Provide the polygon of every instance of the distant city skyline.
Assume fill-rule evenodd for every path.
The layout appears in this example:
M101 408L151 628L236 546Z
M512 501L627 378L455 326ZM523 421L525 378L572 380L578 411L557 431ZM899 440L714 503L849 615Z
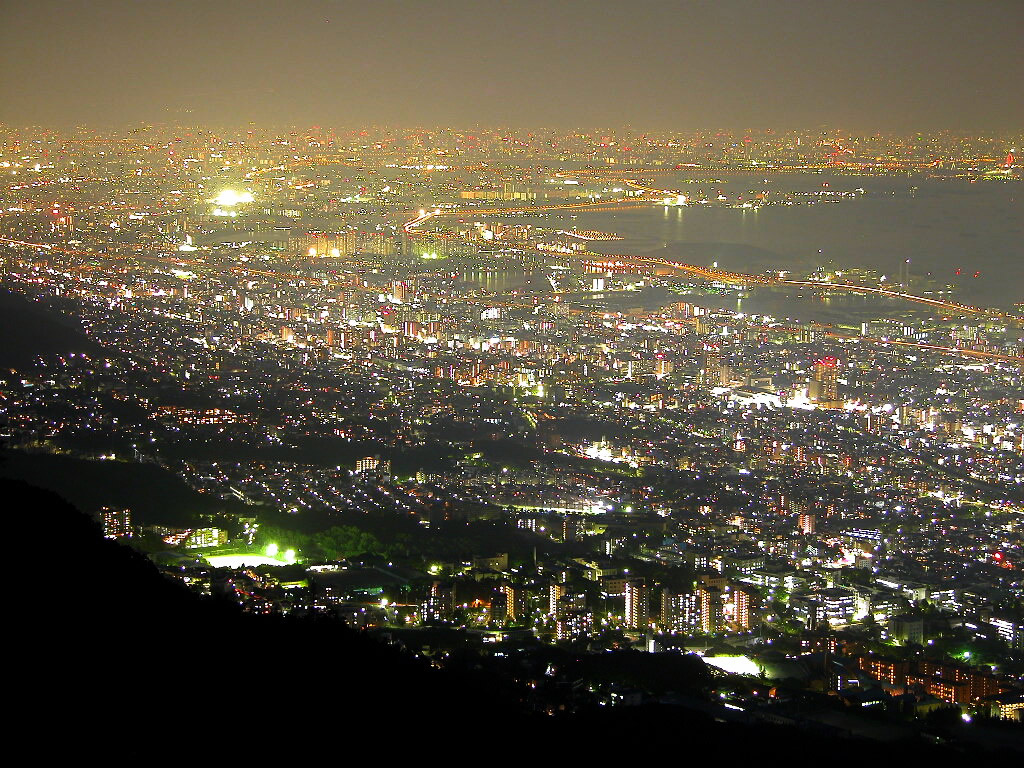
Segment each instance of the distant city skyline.
M779 129L825 125L852 131L1012 131L1024 124L1024 108L1018 94L1023 69L1018 37L1024 18L1024 5L1013 2L784 2L675 3L656 0L634 3L443 2L421 7L389 2L248 2L139 4L109 0L87 3L8 1L0 11L0 121L10 125L109 126L140 122L301 125L500 125L518 128L633 125L642 130Z

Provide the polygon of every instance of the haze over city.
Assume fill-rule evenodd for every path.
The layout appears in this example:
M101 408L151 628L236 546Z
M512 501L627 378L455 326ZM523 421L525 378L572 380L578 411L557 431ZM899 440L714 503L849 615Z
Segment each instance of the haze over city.
M1020 33L1024 9L1014 0L983 2L681 2L657 0L621 3L460 0L433 3L230 0L222 2L40 2L4 2L0 32L0 119L14 124L118 126L137 122L190 121L221 125L426 125L588 128L630 126L643 130L800 128L825 125L859 131L1008 130L1022 124Z

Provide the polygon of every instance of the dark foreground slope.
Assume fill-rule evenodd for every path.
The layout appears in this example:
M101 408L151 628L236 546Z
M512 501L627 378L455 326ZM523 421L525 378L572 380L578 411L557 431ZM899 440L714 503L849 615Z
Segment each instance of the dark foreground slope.
M200 597L162 576L147 558L128 547L103 539L95 523L56 496L15 481L0 480L0 494L20 547L32 555L19 572L9 572L8 588L22 608L11 629L18 642L13 665L24 684L17 689L19 719L55 735L36 742L41 757L51 750L81 749L84 753L119 753L259 755L342 750L346 741L387 740L393 732L421 733L507 717L514 709L495 688L431 669L419 660L329 620L251 616L240 612L233 604Z
M14 368L25 371L40 355L78 352L93 353L97 351L97 345L86 336L76 321L56 311L53 302L43 300L35 301L21 294L13 293L5 288L0 290L0 325L4 330L4 342L0 346L0 368Z
M804 758L845 764L844 755L933 758L938 749L922 743L890 745L832 738L791 728L719 723L701 712L675 707L615 708L578 716L549 718L525 711L513 682L471 668L437 671L420 660L328 619L255 616L241 613L234 604L201 597L161 575L147 558L120 544L103 539L94 523L54 494L14 481L0 479L0 490L11 546L29 557L7 570L9 636L15 640L8 656L9 729L41 765L100 757L113 763L184 764L271 759L348 761L357 756L375 762L419 762L429 757L471 761L604 758L603 763L649 757L682 759L702 755L746 759L782 757L801 765Z

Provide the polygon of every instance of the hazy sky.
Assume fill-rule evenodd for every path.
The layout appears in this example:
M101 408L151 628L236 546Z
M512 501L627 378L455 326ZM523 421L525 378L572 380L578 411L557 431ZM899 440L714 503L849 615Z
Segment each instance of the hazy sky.
M631 0L627 2L448 0L397 3L390 0L245 0L79 0L0 0L0 121L10 124L115 126L129 122L175 120L236 124L254 121L275 125L477 125L614 127L626 124L643 129L838 127L854 130L1024 130L1024 1L834 0Z

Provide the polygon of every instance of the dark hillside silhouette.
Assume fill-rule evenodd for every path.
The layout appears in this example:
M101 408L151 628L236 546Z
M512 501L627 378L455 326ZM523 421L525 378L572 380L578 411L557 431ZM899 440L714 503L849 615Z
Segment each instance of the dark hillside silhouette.
M253 616L241 613L233 603L198 596L163 576L145 556L124 545L103 539L97 525L57 496L16 481L0 480L0 490L18 541L34 553L14 586L27 613L11 629L19 639L13 665L26 682L18 709L27 726L48 729L68 737L40 743L42 750L82 749L82 753L200 754L207 750L229 754L308 752L356 737L379 739L394 731L424 733L443 724L468 723L507 715L511 708L497 699L499 691L450 673L429 669L424 662L328 619Z
M65 756L160 764L188 760L200 765L211 759L336 759L367 755L380 760L411 759L449 750L485 750L487 758L550 755L605 756L617 745L634 744L638 754L680 755L695 749L750 759L792 748L794 738L813 754L841 746L845 754L865 754L864 750L925 759L940 749L923 743L883 745L782 726L725 724L691 708L651 705L548 717L526 711L511 679L479 670L471 656L442 670L332 620L315 617L272 617L243 614L233 602L201 597L162 575L148 558L129 547L103 538L96 523L54 494L14 480L0 479L0 492L11 528L10 541L32 556L10 571L8 589L17 597L8 613L9 634L15 641L7 659L12 681L8 695L16 710L8 726L23 737L31 733L32 754L40 763ZM597 664L608 674L625 674L636 662L624 657L616 664Z

